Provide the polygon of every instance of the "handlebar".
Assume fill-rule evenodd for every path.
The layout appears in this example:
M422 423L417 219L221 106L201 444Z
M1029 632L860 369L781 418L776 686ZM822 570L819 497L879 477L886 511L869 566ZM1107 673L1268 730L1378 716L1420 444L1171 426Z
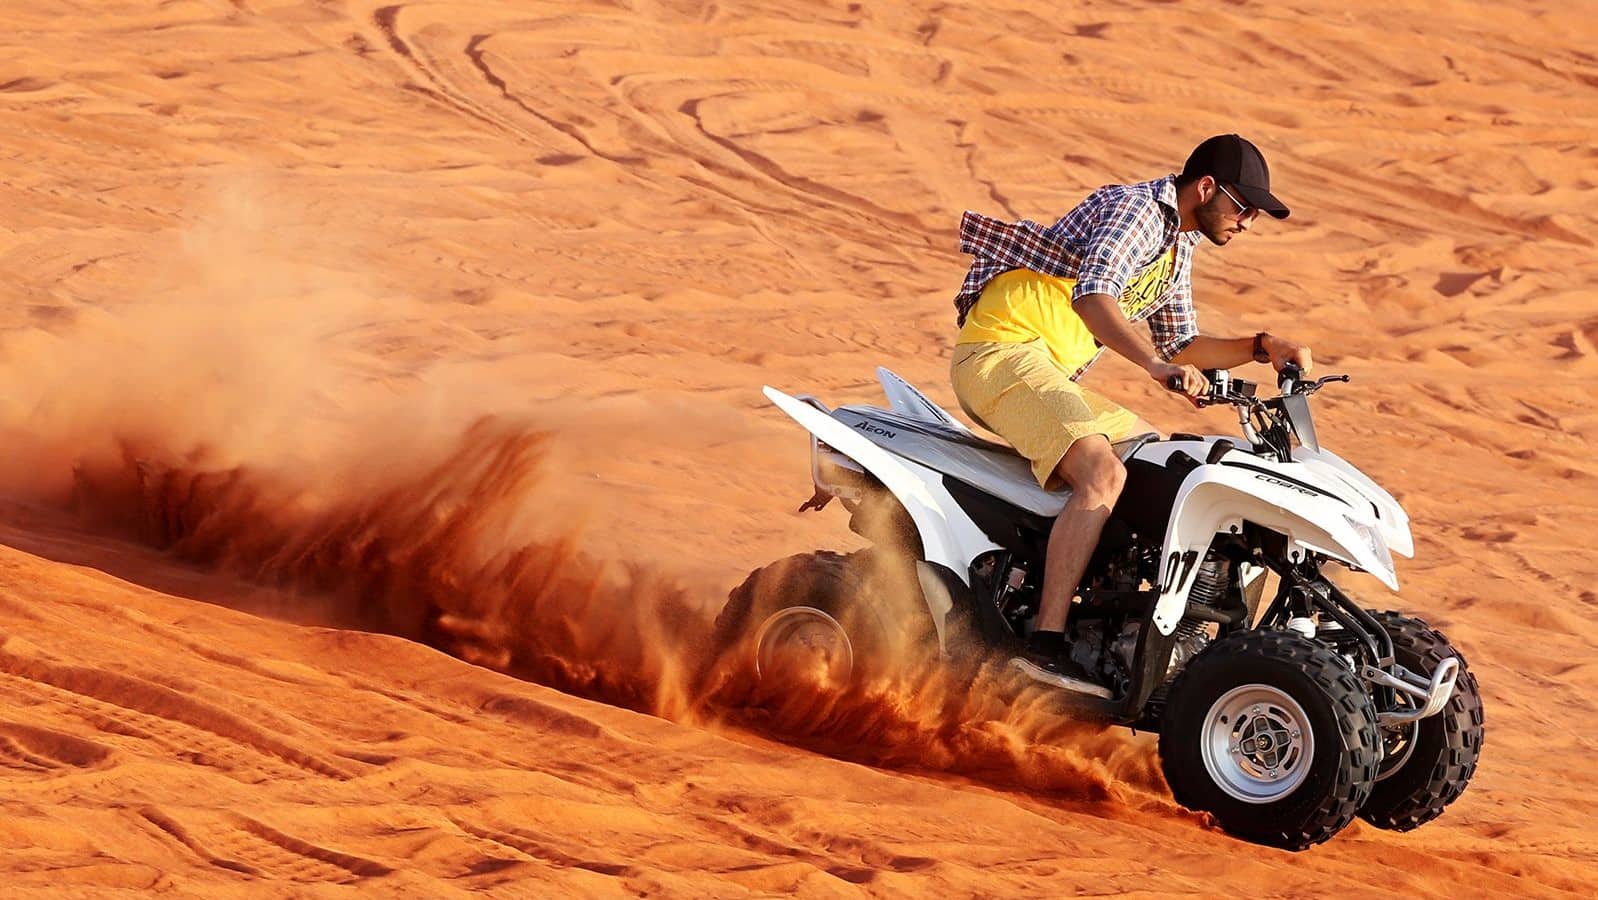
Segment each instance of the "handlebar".
M1255 386L1253 382L1232 378L1227 370L1205 370L1203 374L1210 383L1209 388L1198 400L1200 405L1227 404L1250 406L1255 402ZM1330 382L1347 382L1351 379L1346 375L1329 375L1316 380L1304 380L1302 370L1296 365L1289 363L1279 372L1279 386L1282 397L1313 393ZM1183 393L1184 379L1178 375L1172 375L1165 381L1165 387L1172 392Z
M1330 382L1348 382L1348 375L1332 375L1307 380L1299 366L1288 364L1279 373L1280 395L1269 399L1256 396L1257 383L1233 377L1226 369L1204 370L1203 375L1208 382L1207 389L1193 400L1197 406L1227 405L1235 408L1243 434L1251 443L1255 452L1273 455L1282 462L1292 461L1294 441L1313 452L1319 450L1307 397ZM1163 383L1172 392L1182 392L1185 379L1181 376L1171 376Z

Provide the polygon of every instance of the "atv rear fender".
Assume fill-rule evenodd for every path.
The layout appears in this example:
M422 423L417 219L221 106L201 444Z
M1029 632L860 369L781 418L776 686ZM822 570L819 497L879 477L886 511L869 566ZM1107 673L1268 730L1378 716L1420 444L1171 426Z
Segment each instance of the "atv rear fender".
M925 560L940 565L957 574L963 584L970 586L970 562L986 551L999 549L963 511L946 490L940 473L909 460L890 454L853 429L830 416L818 402L798 399L768 386L762 389L766 397L805 428L818 440L855 463L881 483L902 505L918 531Z

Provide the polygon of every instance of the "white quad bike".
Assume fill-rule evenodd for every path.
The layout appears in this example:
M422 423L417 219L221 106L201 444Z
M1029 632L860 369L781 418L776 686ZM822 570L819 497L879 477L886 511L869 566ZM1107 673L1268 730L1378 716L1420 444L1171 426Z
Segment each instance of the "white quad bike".
M1364 610L1325 575L1334 562L1398 588L1392 553L1414 556L1408 517L1392 496L1341 458L1318 446L1307 397L1341 375L1309 381L1289 366L1276 399L1256 399L1254 384L1214 370L1204 403L1235 405L1246 443L1218 436L1146 434L1114 445L1127 470L1126 485L1083 579L1067 630L1072 656L1112 689L1112 699L1058 691L1070 714L1157 732L1164 774L1178 803L1211 813L1226 831L1248 840L1297 851L1328 839L1359 815L1379 828L1405 831L1435 819L1468 786L1483 742L1483 711L1475 678L1446 638L1417 617ZM889 407L851 406L830 410L817 399L765 388L765 396L810 432L815 495L799 509L819 509L837 497L851 513L850 527L877 545L854 554L805 553L759 569L733 592L715 624L712 660L776 684L794 660L836 687L856 683L889 661L890 634L920 634L950 664L1005 660L1020 650L1037 614L1047 537L1070 492L1041 490L1017 451L977 436L909 384L879 367ZM899 559L914 601L896 608L871 587L883 558Z

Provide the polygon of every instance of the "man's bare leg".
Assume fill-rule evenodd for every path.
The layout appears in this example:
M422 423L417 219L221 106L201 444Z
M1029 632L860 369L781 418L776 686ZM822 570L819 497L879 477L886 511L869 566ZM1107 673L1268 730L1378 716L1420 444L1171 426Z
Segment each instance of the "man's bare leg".
M1113 452L1109 442L1103 435L1090 435L1075 441L1055 471L1072 487L1072 496L1053 525L1049 536L1041 605L1037 628L1046 631L1063 631L1070 603L1125 481L1125 468Z
M1049 536L1040 610L1030 648L1034 655L1041 658L1064 653L1063 633L1070 605L1107 520L1124 485L1126 470L1103 435L1090 435L1075 441L1055 471L1072 487L1072 496L1053 525ZM1081 678L1073 677L1071 666L1062 666L1058 672L1043 672L1036 663L1041 660L1017 660L1019 667L1035 678L1082 690Z

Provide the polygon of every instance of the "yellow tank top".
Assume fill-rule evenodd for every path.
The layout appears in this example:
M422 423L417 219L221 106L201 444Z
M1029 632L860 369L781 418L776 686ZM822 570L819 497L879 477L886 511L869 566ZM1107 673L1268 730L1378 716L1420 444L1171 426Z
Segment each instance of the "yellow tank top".
M1098 354L1099 346L1083 319L1072 309L1071 297L1076 281L1024 269L1014 269L995 277L985 288L968 315L955 343L1022 343L1042 338L1055 362L1065 371L1074 373ZM1144 312L1164 294L1174 269L1175 248L1141 271L1126 287L1117 303L1130 321Z

